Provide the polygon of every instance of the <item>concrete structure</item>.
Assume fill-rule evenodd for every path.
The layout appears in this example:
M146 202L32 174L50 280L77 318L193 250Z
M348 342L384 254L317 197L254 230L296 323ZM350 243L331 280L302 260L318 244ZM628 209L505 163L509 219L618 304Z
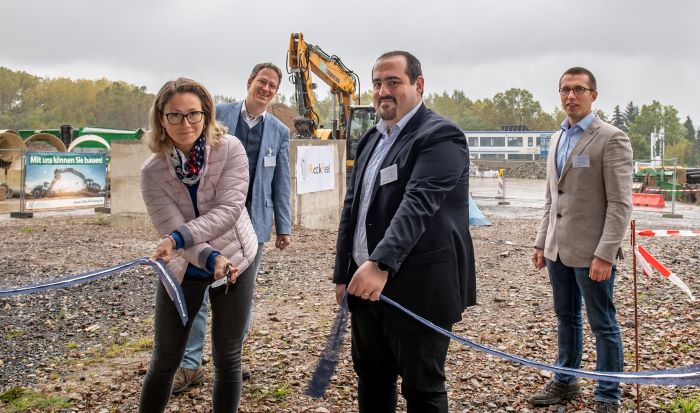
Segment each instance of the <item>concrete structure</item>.
M338 225L343 200L346 188L345 157L345 140L313 140L303 139L290 141L291 204L292 205L292 223L306 228L336 230ZM131 226L151 225L141 196L140 181L140 171L142 163L152 154L143 142L112 141L110 170L111 174L111 205L112 223L116 225ZM297 179L296 172L297 148L301 146L329 146L334 146L334 164L335 180L334 189L310 193L297 194Z
M0 130L0 184L6 185L10 192L5 195L19 194L21 189L22 169L22 156L27 147L21 137L11 130Z
M290 143L290 158L292 223L306 228L317 229L337 230L340 218L340 214L346 189L346 153L345 140L292 139ZM297 178L296 174L297 148L301 146L329 146L334 146L334 162L335 182L332 190L301 194L297 195Z
M141 166L152 153L145 143L138 141L114 141L112 144L110 168L111 182L111 206L112 224L126 226L138 226L151 225L141 194L140 181L140 174Z

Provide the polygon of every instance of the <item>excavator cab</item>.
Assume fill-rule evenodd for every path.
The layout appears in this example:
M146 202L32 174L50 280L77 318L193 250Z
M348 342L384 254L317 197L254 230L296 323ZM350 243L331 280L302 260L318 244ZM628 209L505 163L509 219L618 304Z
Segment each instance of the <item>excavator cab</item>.
M377 123L376 116L376 112L373 106L369 105L364 106L350 106L349 118L347 123L346 138L346 146L347 158L346 165L349 170L354 166L354 163L358 144L363 135Z

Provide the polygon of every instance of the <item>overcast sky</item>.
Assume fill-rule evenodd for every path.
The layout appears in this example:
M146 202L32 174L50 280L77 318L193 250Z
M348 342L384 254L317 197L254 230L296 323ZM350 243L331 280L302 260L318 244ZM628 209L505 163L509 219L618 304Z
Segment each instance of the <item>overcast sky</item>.
M0 65L45 77L58 77L123 80L156 92L165 81L184 75L201 82L213 93L242 99L248 74L255 63L271 60L284 70L290 32L303 32L306 41L342 58L346 65L360 75L363 91L370 87L370 69L378 54L395 49L409 50L421 60L428 92L462 90L472 99L486 98L513 87L529 89L547 112L558 106L557 79L570 66L585 66L598 77L599 97L595 106L610 116L615 105L625 106L630 100L640 106L654 100L677 107L682 122L689 114L697 127L700 123L700 2L689 0L592 0L575 2L566 0L479 0L381 1L259 0L242 2L227 0L61 0L2 0ZM280 93L292 95L291 83L285 77Z

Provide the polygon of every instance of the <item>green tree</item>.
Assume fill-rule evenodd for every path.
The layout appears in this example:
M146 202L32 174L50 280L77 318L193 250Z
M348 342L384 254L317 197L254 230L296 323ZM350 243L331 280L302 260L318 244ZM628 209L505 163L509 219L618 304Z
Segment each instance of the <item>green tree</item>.
M627 126L625 122L625 118L621 110L619 105L616 105L613 111L613 115L611 120L611 124L619 129L624 131L627 132L628 130Z
M534 99L532 93L525 89L511 88L504 92L500 92L495 95L493 99L493 103L497 118L503 125L526 125L529 127L532 122L542 111L540 103Z
M690 155L688 161L688 165L700 165L700 142L698 142L696 135L696 131L690 116L686 116L686 120L683 124L686 130L686 136L689 143L689 149Z
M68 78L40 78L24 72L16 72L6 68L0 68L0 128L23 129L57 128L65 123L75 127L90 126L112 127L133 129L147 126L148 112L155 96L146 92L144 87L139 87L123 82L113 82L106 79L92 80L72 80Z
M639 108L630 101L627 105L625 111L624 118L625 116L625 123L629 126L636 118L639 114Z
M602 109L596 109L595 112L596 116L601 120L604 122L609 123L610 121L605 113Z
M664 129L665 148L667 152L665 157L669 157L669 149L679 161L679 163L684 164L689 160L690 153L687 146L682 143L687 141L685 128L682 125L678 116L678 112L672 105L664 106L659 101L654 101L650 104L646 105L642 105L641 111L629 125L630 130L629 135L632 142L635 159L648 159L650 156L650 136L652 132Z
M70 124L76 127L95 124L97 93L109 83L104 79L96 81L90 80L80 80L74 81L67 78L51 78L43 80L25 96L24 109L23 113L19 120L21 124L20 128L57 128L63 124Z
M0 118L4 115L10 116L23 111L23 100L26 93L38 85L40 78L22 71L16 72L4 67L0 67Z
M687 165L692 154L692 146L690 142L684 139L678 141L675 143L670 145L666 145L664 153L664 159L671 159L675 158L679 160L679 163Z
M153 103L154 96L145 92L145 86L139 87L121 82L113 82L101 91L97 93L97 99L95 107L95 120L97 125L108 127L132 129L139 128L145 128L148 124L148 115L149 109Z
M689 115L688 117L687 115L686 120L683 124L686 130L686 135L687 139L691 142L695 140L696 132L692 121Z
M367 90L367 91L360 93L360 104L363 105L372 105L373 101L372 96L372 92L371 90Z
M317 98L317 102L316 113L319 118L319 123L317 126L318 128L327 129L332 128L332 122L334 118L334 110L336 111L335 116L338 117L337 108L337 103L334 102L335 100L332 94L330 92L322 99Z
M461 91L454 90L450 96L445 90L441 95L435 94L430 94L423 99L427 107L453 121L463 130L476 130L483 129L485 125L475 114L473 109L474 103Z

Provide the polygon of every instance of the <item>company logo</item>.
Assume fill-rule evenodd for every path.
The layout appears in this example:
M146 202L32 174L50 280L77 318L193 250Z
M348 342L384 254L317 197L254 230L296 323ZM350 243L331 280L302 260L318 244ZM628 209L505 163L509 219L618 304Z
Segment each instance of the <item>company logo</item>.
M322 175L327 175L331 173L331 166L329 163L321 162L314 163L310 162L305 159L301 159L301 166L302 179L305 180L312 177Z

